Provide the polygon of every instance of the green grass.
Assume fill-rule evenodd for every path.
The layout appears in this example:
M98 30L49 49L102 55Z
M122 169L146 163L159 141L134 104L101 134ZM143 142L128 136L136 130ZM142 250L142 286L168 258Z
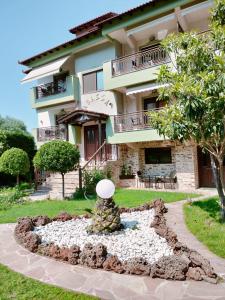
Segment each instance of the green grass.
M22 205L16 205L6 210L0 212L0 223L7 223L16 222L19 217L29 216L44 215L42 214L52 217L56 215L62 211L66 211L73 214L81 214L85 213L85 208L93 208L95 204L95 200L75 199L77 200L53 201L54 200L48 201L28 202ZM154 191L137 190L117 189L114 198L117 204L122 207L134 207L153 200L158 198L162 198L166 202L171 202L178 201L184 199L188 197L195 197L200 195L182 193Z
M13 300L11 299L20 300L63 300L88 300L99 299L94 297L93 297L82 294L79 294L72 292L53 286L41 283L35 280L31 279L12 271L6 267L0 264L0 299L3 300Z
M185 204L184 207L185 220L188 228L198 239L200 241L208 247L212 252L221 257L225 259L225 223L221 224L220 213L220 207L217 196L206 200L201 201L197 201L191 204Z

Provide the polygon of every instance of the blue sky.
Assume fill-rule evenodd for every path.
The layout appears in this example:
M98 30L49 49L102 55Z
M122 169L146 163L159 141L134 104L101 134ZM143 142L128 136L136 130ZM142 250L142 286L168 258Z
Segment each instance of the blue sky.
M23 120L29 130L37 126L36 121L36 115L34 110L32 110L29 100L29 89L33 84L27 84L21 85L20 81L23 76L22 71L23 67L17 64L18 60L26 58L73 38L72 34L68 32L68 29L109 11L121 12L146 2L147 0L66 0L62 1L56 0L1 0L0 19L0 55L1 75L0 86L1 90L0 97L0 115L4 116L8 115Z

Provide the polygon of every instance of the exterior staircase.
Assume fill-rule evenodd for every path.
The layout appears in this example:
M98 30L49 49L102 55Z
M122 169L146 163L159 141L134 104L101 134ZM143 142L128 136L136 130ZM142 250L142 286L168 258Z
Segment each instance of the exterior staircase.
M66 173L64 177L65 191L65 197L69 199L73 195L77 188L81 187L83 182L82 181L82 175L85 170L94 170L92 169L104 170L108 164L111 166L113 161L118 160L116 155L109 157L104 149L109 146L104 142L88 161L82 162L79 169L71 172ZM38 172L36 179L37 185L36 192L31 196L31 200L34 201L37 199L39 194L41 198L40 200L49 199L53 199L62 200L62 177L60 173L48 173Z

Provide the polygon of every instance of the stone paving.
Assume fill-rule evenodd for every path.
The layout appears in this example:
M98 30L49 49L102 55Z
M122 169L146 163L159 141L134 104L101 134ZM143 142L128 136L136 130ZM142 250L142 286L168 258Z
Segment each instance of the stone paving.
M118 274L101 270L94 270L78 266L74 266L34 254L21 247L15 240L13 233L15 224L2 224L0 227L0 262L13 270L40 281L75 291L98 296L102 299L135 300L225 300L225 283L221 283L216 285L204 282L184 281L184 282L160 280L161 279L152 279L148 277L143 277ZM216 261L215 265L216 269L223 268L223 263L225 260L219 259L221 264ZM179 226L178 221L175 225L170 216L168 216L168 221L175 226ZM179 213L178 207L175 214ZM213 258L212 264L214 265L214 255Z
M217 274L218 274L225 279L225 259L223 259L217 256L207 249L207 247L197 240L197 239L187 228L184 222L183 211L183 204L185 203L185 199L184 201L175 202L168 204L166 204L167 209L168 207L168 212L165 214L167 221L168 226L177 234L178 238L179 241L189 246L189 248L192 248L196 250L212 263L213 266ZM206 198L205 196L197 198L200 199L198 200ZM224 291L224 298L225 296L225 289Z

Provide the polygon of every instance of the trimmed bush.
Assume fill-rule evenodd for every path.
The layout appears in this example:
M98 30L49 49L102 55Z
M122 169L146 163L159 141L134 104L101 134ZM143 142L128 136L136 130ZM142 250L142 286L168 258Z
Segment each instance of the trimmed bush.
M41 146L34 157L33 162L35 167L41 170L61 173L62 177L62 195L64 199L64 175L68 172L73 170L77 168L78 166L80 155L79 150L68 142L59 140L57 141L51 141Z
M17 177L17 184L19 184L19 176L21 175L25 175L29 172L30 168L30 164L28 155L27 154L24 150L17 148L12 148L8 150L7 150L1 155L0 160L0 171L4 173L12 175Z

